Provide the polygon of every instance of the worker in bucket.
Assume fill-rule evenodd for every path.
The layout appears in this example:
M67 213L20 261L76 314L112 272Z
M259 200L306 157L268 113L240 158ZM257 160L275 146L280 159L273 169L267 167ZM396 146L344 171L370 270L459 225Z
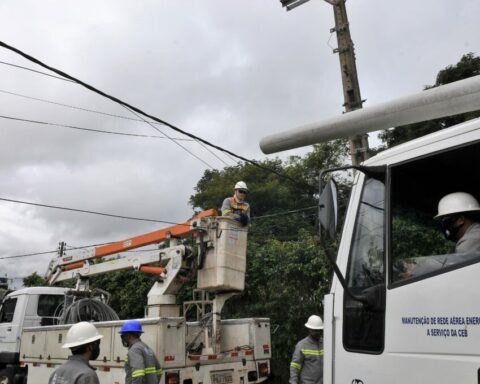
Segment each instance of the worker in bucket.
M290 365L290 384L323 384L323 322L320 316L315 315L311 315L305 325L309 333L307 337L299 341L295 348Z
M141 324L138 320L131 320L124 323L119 331L123 346L129 349L125 360L126 384L158 384L161 378L162 370L158 361L154 353L150 347L140 340L140 337L143 332Z
M61 348L70 348L72 354L67 361L54 371L50 377L49 384L99 384L99 380L94 368L89 363L90 360L96 360L100 353L100 340L103 336L99 334L96 328L93 324L86 322L80 322L71 326L67 333L65 343Z
M463 192L449 193L441 199L438 204L438 213L434 218L440 220L443 232L446 238L456 242L455 253L480 253L480 206L477 200L470 194Z
M222 216L226 216L230 217L239 222L244 226L248 225L250 221L250 208L249 204L245 201L248 190L246 183L242 181L240 181L235 184L233 197L229 197L224 200L221 208Z

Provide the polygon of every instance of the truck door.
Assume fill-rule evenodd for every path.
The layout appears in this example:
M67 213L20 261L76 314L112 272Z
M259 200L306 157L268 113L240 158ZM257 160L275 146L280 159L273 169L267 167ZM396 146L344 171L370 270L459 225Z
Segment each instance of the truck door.
M390 235L387 302L385 334L385 352L393 362L390 366L392 375L410 383L479 383L480 362L480 288L479 284L480 268L480 245L468 252L460 254L455 252L455 241L447 240L442 232L439 220L434 219L439 201L444 195L456 192L466 192L480 200L480 179L478 169L480 158L480 143L475 142L441 150L429 155L390 167L390 213L388 223ZM480 212L470 212L473 219L480 222Z
M18 334L19 328L17 323L19 318L18 311L16 311L18 298L16 297L6 297L0 309L0 353L13 353L18 352L19 346Z

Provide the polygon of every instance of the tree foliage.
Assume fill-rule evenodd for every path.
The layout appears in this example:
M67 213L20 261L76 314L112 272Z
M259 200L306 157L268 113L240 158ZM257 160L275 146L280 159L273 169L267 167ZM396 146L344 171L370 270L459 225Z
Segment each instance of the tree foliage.
M23 286L26 287L32 287L43 286L47 285L45 278L37 274L37 272L33 272L32 274L23 278Z
M425 135L480 116L480 111L476 111L449 117L397 127L392 129L383 131L379 136L387 148L400 144ZM480 57L476 56L472 53L466 53L457 64L448 66L444 69L438 72L434 85L428 85L423 89L429 89L480 74Z

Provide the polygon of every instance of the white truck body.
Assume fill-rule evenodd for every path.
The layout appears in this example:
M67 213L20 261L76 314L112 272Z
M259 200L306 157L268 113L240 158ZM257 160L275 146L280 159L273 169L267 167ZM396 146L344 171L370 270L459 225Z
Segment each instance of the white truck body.
M193 341L203 329L198 322L185 322L184 317L164 317L141 319L144 332L142 338L155 352L164 370L161 383L169 383L165 380L171 373L178 377L180 383L210 383L214 384L237 383L258 383L267 379L270 368L271 348L269 319L261 318L221 320L221 353L204 355L186 352L186 345ZM68 358L70 350L61 348L70 325L43 325L53 318L54 306L45 307L45 302L59 304L63 299L66 288L44 287L22 289L7 295L0 313L4 313L6 302L12 310L0 325L0 341L1 353L8 363L0 369L1 384L24 383L23 376L28 384L46 383L54 370ZM123 383L125 379L124 364L127 350L122 344L118 333L123 321L96 322L95 325L102 336L100 357L91 364L96 368L101 383Z
M144 331L142 338L155 352L164 372L161 379L161 384L201 384L258 383L266 380L270 373L271 344L269 319L255 318L228 320L221 319L221 311L226 300L243 290L246 264L247 229L242 229L239 223L228 218L217 216L197 219L170 228L187 234L194 230L199 234L197 241L203 250L199 253L204 260L198 268L194 269L198 275L198 297L184 303L184 317L180 317L175 295L183 281L175 278L181 269L189 267L186 246L179 244L175 237L169 243L169 247L113 259L100 263L91 263L90 258L95 257L95 252L89 251L71 255L62 254L50 263L48 276L54 281L64 281L78 276L77 288L68 293L69 301L74 294L84 297L87 289L80 289L86 278L102 273L130 268L140 269L151 264L164 263L162 267L152 267L162 273L148 294L145 319L141 319ZM68 358L71 350L60 348L65 342L66 334L71 325L55 325L60 316L68 289L51 287L25 288L7 295L0 309L0 384L45 384L54 370ZM91 364L96 367L101 384L123 383L125 379L124 365L127 352L118 333L124 320L95 322L95 326L103 336L100 356ZM135 241L147 241L151 244L165 237L169 229L148 233L114 244L114 248L132 248ZM196 311L198 322L186 322L185 318L192 316L192 311Z
M438 220L434 220L439 200L448 193L467 192L480 200L480 119L474 119L391 148L366 161L356 172L336 259L330 255L336 269L330 292L324 299L324 384L369 384L480 383L480 284L480 252L454 253L454 243L443 238ZM480 75L466 80L433 89L370 109L360 110L332 119L268 137L262 140L262 149L267 153L374 130L432 119L480 109ZM328 231L332 226L335 208L333 187L326 187L321 197L320 212L323 227ZM334 175L339 169L323 171L322 177Z
M258 366L263 364L268 366L270 357L270 332L268 319L239 319L222 321L222 353L217 355L198 355L185 353L185 345L198 329L198 324L185 322L181 316L176 318L154 318L141 320L143 329L142 340L153 349L164 371L160 383L167 383L167 379L172 372L180 379L179 383L209 383L213 384L259 382L267 378L258 378ZM46 383L53 371L67 359L71 350L61 348L69 325L55 326L28 328L23 331L21 340L20 363L22 367L28 366L28 383ZM124 383L125 377L124 364L127 350L122 344L118 333L123 321L94 323L102 336L100 357L90 364L96 367L100 383Z

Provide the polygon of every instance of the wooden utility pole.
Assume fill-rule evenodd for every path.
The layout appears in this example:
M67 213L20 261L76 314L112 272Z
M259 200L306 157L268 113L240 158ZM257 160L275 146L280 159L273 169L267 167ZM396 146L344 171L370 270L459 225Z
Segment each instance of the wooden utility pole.
M355 60L354 45L351 38L345 3L347 0L324 0L333 6L334 11L335 27L330 30L331 33L336 32L337 36L338 47L332 52L340 54L339 55L343 88L345 113L361 108L364 101L361 97ZM363 134L349 138L351 158L353 165L358 165L368 158L368 134ZM280 0L283 6L289 11L305 3L310 0Z
M345 3L347 0L324 0L333 6L334 11L335 27L330 30L331 34L336 31L338 46L333 52L339 54L344 97L344 102L345 112L349 112L361 108L364 101L361 97L355 59L354 45L351 38ZM352 164L357 165L368 158L368 135L364 134L349 138Z

